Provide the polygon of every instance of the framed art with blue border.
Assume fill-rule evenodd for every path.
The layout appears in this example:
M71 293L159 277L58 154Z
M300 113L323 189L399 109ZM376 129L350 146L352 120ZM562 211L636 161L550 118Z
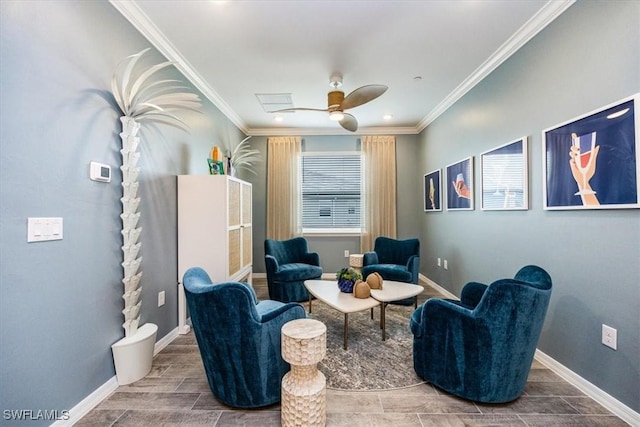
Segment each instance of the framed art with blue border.
M480 154L481 184L481 210L528 210L528 163L527 136Z
M446 167L447 205L447 210L474 210L473 163L473 157L469 157L463 160Z
M441 172L440 168L424 175L424 212L435 212L442 211L442 193Z
M639 138L640 120L637 113L640 94L635 95L542 131L543 147L543 190L544 210L640 208L638 192L640 181L640 169Z

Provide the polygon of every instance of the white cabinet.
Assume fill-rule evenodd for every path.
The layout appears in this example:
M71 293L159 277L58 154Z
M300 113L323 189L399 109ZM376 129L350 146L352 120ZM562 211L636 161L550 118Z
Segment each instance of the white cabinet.
M214 282L229 281L251 281L252 269L252 184L227 175L178 175L178 269L179 295L179 331L185 334L189 329L186 323L186 311L182 286L183 274L191 267L201 267L206 271Z

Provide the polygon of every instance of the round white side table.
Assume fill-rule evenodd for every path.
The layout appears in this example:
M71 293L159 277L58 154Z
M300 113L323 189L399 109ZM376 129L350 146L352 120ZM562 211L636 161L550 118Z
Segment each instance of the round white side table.
M317 364L326 356L326 327L321 321L310 319L298 319L286 323L281 330L282 346L282 358L291 365L291 370L282 378L281 405L281 422L283 427L294 426L326 426L326 379L323 373L317 369Z

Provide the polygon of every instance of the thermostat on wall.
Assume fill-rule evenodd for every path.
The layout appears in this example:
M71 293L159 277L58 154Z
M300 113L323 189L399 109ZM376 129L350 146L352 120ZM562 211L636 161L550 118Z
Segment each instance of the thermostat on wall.
M90 179L95 181L106 182L111 182L111 166L91 161L90 164Z

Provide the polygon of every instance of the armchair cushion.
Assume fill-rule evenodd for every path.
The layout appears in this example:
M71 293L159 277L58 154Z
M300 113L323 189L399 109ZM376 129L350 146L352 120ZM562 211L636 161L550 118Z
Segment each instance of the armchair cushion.
M204 270L195 266L186 272L183 280L187 302L195 335L202 358L209 385L214 396L227 405L242 408L250 408L264 406L279 402L281 393L281 379L289 369L289 365L283 360L281 354L280 329L287 321L307 317L304 308L296 303L285 304L277 301L264 301L258 302L251 286L245 283L229 282L213 284Z
M465 301L456 302L442 299L429 299L411 315L410 327L414 337L413 357L415 371L421 378L455 395L475 401L490 403L508 402L520 396L524 390L543 324L551 293L551 279L542 268L534 266L527 266L528 275L515 276L529 278L531 282L515 279L500 279L488 286L473 282L466 285L462 292Z

